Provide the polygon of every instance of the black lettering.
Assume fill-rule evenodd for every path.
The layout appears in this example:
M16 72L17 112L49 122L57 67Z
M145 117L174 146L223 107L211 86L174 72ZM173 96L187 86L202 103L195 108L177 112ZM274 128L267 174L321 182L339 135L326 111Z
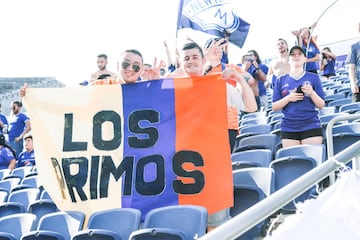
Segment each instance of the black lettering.
M52 156L51 160L53 168L55 172L56 177L61 191L62 198L65 199L66 199L65 192L65 183L64 176L63 176L61 168L57 159L53 157Z
M92 156L91 159L90 179L90 198L93 199L97 199L98 195L98 189L97 187L98 183L99 165L99 156Z
M75 157L71 158L63 158L62 161L62 166L64 175L68 189L72 202L76 202L74 191L74 188L78 194L79 195L81 200L83 201L87 200L87 196L83 190L84 185L85 185L87 180L88 166L88 159L84 157ZM78 165L77 170L78 168L78 173L72 175L70 170L72 165Z
M116 168L112 159L111 156L104 156L102 159L102 167L100 181L100 198L104 198L108 197L108 191L110 176L110 174L114 177L116 181L120 178L123 173L125 172L125 176L123 184L123 195L129 195L131 194L132 182L132 173L134 162L134 157L125 157L118 167Z
M165 174L164 157L160 155L153 155L151 156L146 157L139 159L139 160L136 166L136 180L135 187L138 193L146 196L149 195L155 195L159 194L164 190L165 186ZM156 178L155 180L150 182L146 182L144 179L144 174L146 165L150 163L154 163L156 166Z
M64 133L63 146L63 150L64 152L77 151L86 151L87 149L87 142L74 142L72 141L73 131L73 115L72 113L68 113L64 115L65 119L64 120Z
M143 134L149 136L146 138L141 139L135 136L131 137L128 138L128 143L130 147L137 148L148 148L155 145L158 140L159 136L159 134L157 128L153 127L143 128L139 125L139 122L146 120L150 122L151 123L157 123L161 120L160 119L159 113L153 110L140 110L134 112L130 114L128 122L129 130L131 133L138 134Z
M173 160L173 170L176 175L180 177L194 178L194 183L189 184L185 184L180 180L173 180L173 188L176 193L183 194L195 194L200 192L204 188L205 182L205 177L202 172L197 170L193 171L187 171L181 167L186 162L192 163L196 166L204 166L204 162L202 156L198 152L190 151L179 151L174 155Z
M93 143L96 148L100 150L107 150L107 151L116 149L120 146L121 142L122 135L121 128L121 120L120 115L113 111L101 111L94 115L93 122ZM114 135L113 139L107 141L103 140L102 135L102 123L109 121L113 124L113 129Z

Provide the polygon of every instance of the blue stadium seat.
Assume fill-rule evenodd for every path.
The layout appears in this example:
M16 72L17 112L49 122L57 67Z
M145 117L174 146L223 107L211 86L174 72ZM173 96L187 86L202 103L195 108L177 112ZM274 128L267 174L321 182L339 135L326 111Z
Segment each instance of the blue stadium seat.
M8 179L4 179L0 181L0 189L3 189L9 192L10 193L14 187L15 187L20 183L20 179L18 178L10 178Z
M85 213L78 211L58 211L60 212L51 213L44 215L39 221L37 228L35 230L23 235L21 239L24 240L40 240L38 239L45 240L45 239L52 240L67 240L71 239L72 235L78 231L82 229L84 223L85 217Z
M280 158L287 157L303 156L310 157L314 159L318 165L325 161L326 159L326 148L324 144L302 144L304 145L300 145L284 148L282 148L277 151L275 155L275 160Z
M19 240L23 234L25 234L31 231L34 225L34 221L36 217L35 215L28 213L20 213L18 214L14 214L4 217L0 218L0 239L3 240Z
M168 206L156 208L151 210L146 214L143 229L135 231L131 234L129 240L135 240L168 239L178 239L184 240L198 238L202 236L206 233L207 221L207 209L201 206L189 205L177 205L173 206Z
M43 216L49 213L58 212L59 210L54 202L51 200L43 199L45 200L36 200L31 202L28 207L27 212L34 214L36 217L35 226L37 226L39 221L41 218Z
M234 187L234 206L230 208L230 215L234 217L255 204L262 200L268 196L273 192L274 188L274 172L272 168L266 167L256 167L254 168L250 168L240 169L233 171ZM241 236L236 239L257 239L263 235L266 224L267 226L268 218L246 232Z
M360 102L354 102L346 104L345 104L339 107L338 111L340 112L353 113L360 111Z
M21 213L25 213L26 211L26 210L22 203L16 202L6 202L0 205L0 218L6 216L8 216L14 214Z
M233 170L250 167L269 167L269 165L272 160L272 151L268 149L251 149L253 150L249 150L233 153L231 154L232 166Z
M39 198L40 190L36 188L25 188L27 189L23 189L11 192L8 198L8 202L17 202L23 204L26 210L26 212L28 208L30 203L38 199Z
M129 239L130 234L134 231L139 229L141 220L141 214L140 210L132 208L117 208L113 209L109 209L95 212L90 215L88 223L87 230L83 230L78 232L73 235L72 240L88 240L105 239L109 240L111 239L115 240L120 239Z
M318 164L316 160L311 157L303 156L295 155L297 156L292 156L277 158L270 163L270 167L274 170L274 179L275 191L280 189L316 167ZM314 186L296 198L291 202L284 206L280 211L282 213L295 213L296 209L295 203L302 202L306 200L311 198L317 194L317 186Z
M239 140L239 142L234 146L233 153L238 152L254 149L267 149L271 150L272 154L274 154L276 150L277 140L277 136L274 134L269 133L265 133L263 134L259 134L251 136L245 137Z

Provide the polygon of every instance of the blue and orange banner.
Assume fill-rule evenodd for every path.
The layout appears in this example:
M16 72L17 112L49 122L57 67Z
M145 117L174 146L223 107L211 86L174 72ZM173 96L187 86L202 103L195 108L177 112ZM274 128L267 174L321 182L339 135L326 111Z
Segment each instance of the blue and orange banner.
M36 89L29 88L24 99L25 106L31 120L37 166L41 182L61 210L80 210L90 214L95 211L116 207L129 207L138 208L145 214L151 209L161 206L183 204L192 204L205 206L210 214L233 205L231 164L227 128L226 92L225 81L214 74L206 77L156 80L123 85L104 85L85 87Z

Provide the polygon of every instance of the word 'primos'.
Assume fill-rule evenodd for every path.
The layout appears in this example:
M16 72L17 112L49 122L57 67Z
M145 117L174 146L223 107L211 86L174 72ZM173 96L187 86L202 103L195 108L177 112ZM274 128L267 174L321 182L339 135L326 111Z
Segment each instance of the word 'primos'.
M91 156L91 159L85 157L62 158L61 163L55 158L51 158L54 169L57 175L57 179L62 190L62 196L65 200L65 183L72 202L76 202L75 193L77 193L82 202L90 199L104 198L108 197L109 183L111 175L117 181L122 177L124 182L122 191L124 196L132 194L134 186L139 195L156 195L160 194L164 191L166 182L165 159L161 154L155 154L137 159L133 156L124 156L120 164L116 166L111 156ZM200 167L204 166L204 161L201 155L197 152L189 150L183 150L175 153L172 159L172 169L175 177L172 181L172 187L174 192L178 194L195 194L201 192L205 184L205 176L201 171L197 170L190 171L183 168L183 163L190 163L196 167ZM121 117L115 111L101 111L94 115L93 120L93 144L97 149L110 151L118 148L121 144L122 139L121 124ZM148 138L129 137L128 141L129 147L140 148L147 148L156 144L159 136L158 130L154 127L140 128L139 122L145 120L151 123L159 122L160 117L158 112L151 110L140 110L132 113L129 117L129 128L131 133L138 134L146 134ZM72 138L73 132L73 114L65 114L65 121L63 151L87 151L87 142L73 142ZM114 138L106 141L102 139L101 129L103 124L109 121L114 125ZM151 181L145 181L144 179L146 168L149 164L156 166L156 178ZM89 183L89 193L89 197L84 190L86 183ZM71 168L75 166L79 171L75 174L71 172ZM186 184L176 177L187 178Z

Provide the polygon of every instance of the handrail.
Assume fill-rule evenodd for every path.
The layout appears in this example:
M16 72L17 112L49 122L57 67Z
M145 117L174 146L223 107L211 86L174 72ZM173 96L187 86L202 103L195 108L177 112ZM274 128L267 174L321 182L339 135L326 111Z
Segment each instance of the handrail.
M347 114L343 115L340 115L332 119L328 122L325 134L326 138L327 150L327 157L329 158L333 156L334 154L333 136L332 131L333 127L337 122L345 120L349 120L358 119L360 118L360 114ZM330 184L333 184L335 181L335 177L334 173L329 173L329 178Z
M335 170L344 163L345 164L355 157L360 155L360 141L358 141L340 152L323 163L277 191L261 201L246 210L210 232L198 239L203 240L216 240L220 239L227 240L234 239L253 227L261 221L265 219L276 211L301 194Z

